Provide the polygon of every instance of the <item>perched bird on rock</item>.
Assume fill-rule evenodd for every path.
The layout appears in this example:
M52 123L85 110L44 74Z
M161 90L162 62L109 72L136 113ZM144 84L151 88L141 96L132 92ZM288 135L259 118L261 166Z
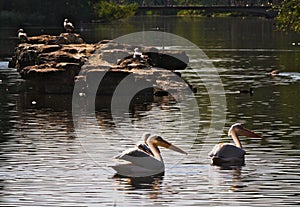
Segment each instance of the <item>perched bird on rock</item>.
M64 28L68 34L69 33L70 33L74 31L74 27L72 23L68 21L70 20L66 19L64 21Z
M144 56L140 50L139 48L135 48L134 51L133 58L137 59L141 59L145 57Z
M28 39L27 35L24 31L23 29L19 29L18 32L18 37L21 43L24 43L28 41Z

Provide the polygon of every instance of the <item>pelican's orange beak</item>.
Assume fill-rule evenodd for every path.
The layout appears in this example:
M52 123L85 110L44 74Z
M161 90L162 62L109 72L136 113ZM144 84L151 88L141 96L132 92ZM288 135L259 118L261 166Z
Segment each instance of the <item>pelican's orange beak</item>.
M238 132L239 135L253 138L261 138L261 136L250 130L244 127L243 127L239 129Z
M174 145L162 139L161 140L157 140L157 145L163 147L164 147L171 150L184 154L187 154L185 151Z
M168 149L170 149L174 151L179 152L179 153L187 155L187 152L186 152L178 147L174 145L171 144Z

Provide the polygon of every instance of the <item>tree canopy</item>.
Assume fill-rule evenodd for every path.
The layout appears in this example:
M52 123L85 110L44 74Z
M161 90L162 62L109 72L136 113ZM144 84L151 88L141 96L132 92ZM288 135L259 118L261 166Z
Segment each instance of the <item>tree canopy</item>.
M98 16L99 17L104 20L108 21L125 18L129 16L133 16L138 8L138 5L136 4L130 4L122 5L105 1L99 1L93 5L94 10Z
M278 15L275 19L277 23L277 28L283 31L294 31L300 33L300 1L298 0L283 0L281 4L278 8Z
M51 25L60 23L64 18L68 18L74 21L88 21L98 19L112 20L117 19L124 18L130 15L133 15L137 8L133 5L129 4L129 6L121 5L112 1L100 0L53 0L49 1L37 0L0 0L0 26L6 26L27 24L34 25Z

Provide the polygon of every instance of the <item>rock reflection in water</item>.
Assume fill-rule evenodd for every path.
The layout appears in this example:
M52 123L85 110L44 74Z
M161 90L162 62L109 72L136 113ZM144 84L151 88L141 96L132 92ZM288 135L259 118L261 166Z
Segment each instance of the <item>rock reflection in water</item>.
M73 99L72 95L58 94L44 94L33 92L21 92L16 100L16 107L19 115L22 117L22 113L32 110L40 110L35 112L38 114L42 111L48 110L50 114L50 112L64 112L68 113L69 122L72 123L72 104ZM146 95L141 91L133 97L130 103L128 111L129 115L132 120L139 120L146 116L145 112L152 110L154 104L162 110L180 110L180 108L176 107L176 101L172 96L157 97ZM92 114L95 113L97 120L100 127L111 128L116 128L113 118L111 110L111 106L112 96L106 95L101 96L96 96L96 98L90 97L84 97L80 98L80 102L75 105L75 110L83 110L81 109L90 106L89 102L95 101L95 112L94 111L87 109L88 112ZM52 124L56 123L58 119L54 119ZM74 128L71 123L70 128Z

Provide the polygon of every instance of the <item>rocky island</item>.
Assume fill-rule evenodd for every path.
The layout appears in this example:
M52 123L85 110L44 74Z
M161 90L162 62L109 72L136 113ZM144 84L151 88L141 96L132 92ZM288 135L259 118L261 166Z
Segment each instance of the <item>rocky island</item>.
M109 40L104 40L94 44L87 44L80 35L75 33L63 33L58 36L46 35L28 37L27 41L19 44L15 49L14 55L9 63L9 68L16 68L26 83L32 90L48 94L72 94L75 84L79 84L84 92L87 93L92 84L98 82L95 79L99 73L105 73L105 77L101 82L102 90L96 94L112 94L114 90L122 79L129 75L133 75L132 81L151 79L155 78L155 82L166 90L175 85L170 80L170 74L180 76L180 73L174 71L185 69L189 60L185 52L167 50L161 51L154 47L148 47L142 48L138 46L119 44ZM134 53L135 49L141 50L142 56L135 57ZM161 94L158 89L154 87L152 93ZM179 82L177 87L181 87Z

